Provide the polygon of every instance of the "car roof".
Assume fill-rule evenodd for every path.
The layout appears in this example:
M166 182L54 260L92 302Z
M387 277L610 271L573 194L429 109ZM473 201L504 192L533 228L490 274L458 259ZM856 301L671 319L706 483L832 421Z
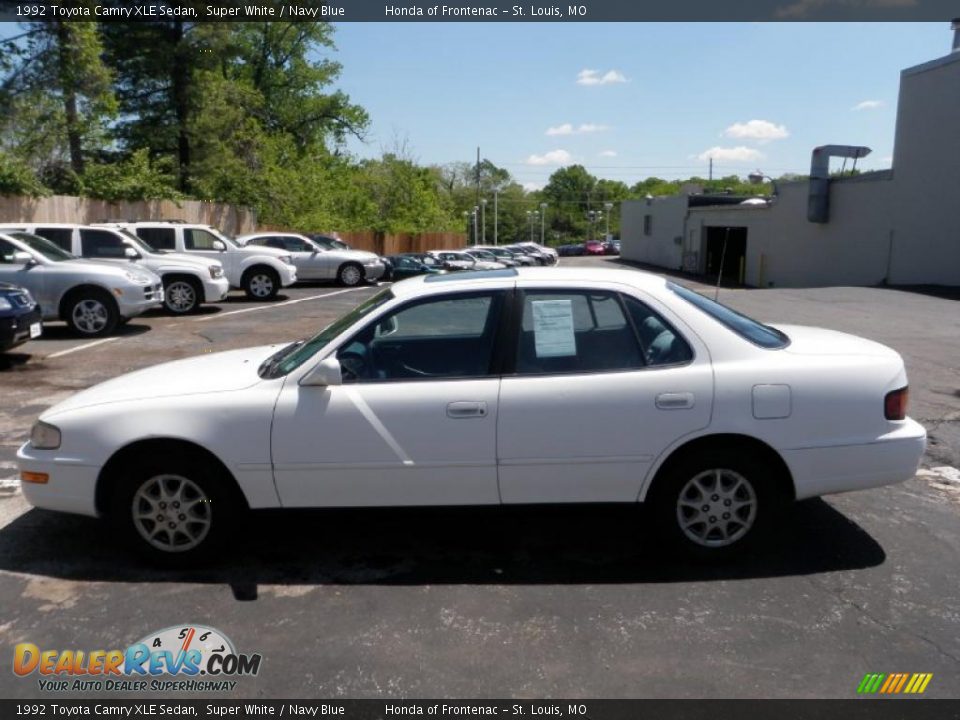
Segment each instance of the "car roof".
M627 285L655 292L665 287L667 279L657 274L639 270L610 268L554 267L521 267L490 271L461 272L437 276L420 276L395 283L391 288L396 297L410 297L429 294L440 289L441 283L444 290L456 289L460 290L481 289L488 285L495 284L503 285L505 279L512 280L522 286L529 282L537 284L544 281L550 281L558 285L596 282Z

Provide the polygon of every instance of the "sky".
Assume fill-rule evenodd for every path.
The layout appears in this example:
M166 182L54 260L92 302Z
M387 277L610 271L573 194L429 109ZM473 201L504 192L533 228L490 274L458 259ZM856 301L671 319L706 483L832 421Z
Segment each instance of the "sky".
M900 70L948 54L952 38L949 23L617 23L337 23L333 58L344 65L337 86L368 111L372 121L366 142L350 141L349 151L366 158L403 144L421 164L474 161L476 150L529 188L541 187L556 168L578 162L597 176L632 184L651 175L671 179L708 174L708 157L714 156L714 177L759 170L771 176L809 171L811 149L821 144L864 144L874 151L858 166L866 170L891 166Z

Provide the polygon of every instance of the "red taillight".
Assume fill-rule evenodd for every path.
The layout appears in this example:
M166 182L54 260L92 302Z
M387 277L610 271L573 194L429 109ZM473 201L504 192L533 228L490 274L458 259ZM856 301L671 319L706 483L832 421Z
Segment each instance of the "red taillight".
M906 418L909 391L907 386L890 392L885 397L884 406L885 416L887 420L902 420Z

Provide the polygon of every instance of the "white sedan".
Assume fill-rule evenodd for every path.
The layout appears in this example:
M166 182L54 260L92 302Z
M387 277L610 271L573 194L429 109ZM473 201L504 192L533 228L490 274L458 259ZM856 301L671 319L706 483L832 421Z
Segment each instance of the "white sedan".
M374 253L349 249L331 249L303 235L292 233L271 232L245 235L237 238L237 242L242 246L251 248L256 246L274 248L287 251L291 255L293 263L296 267L298 280L335 280L345 286L356 286L365 281L375 281L384 275L386 267L381 258Z
M925 429L906 416L907 377L899 354L870 340L820 328L763 325L661 277L631 270L524 268L412 278L384 289L308 340L180 360L125 375L77 394L43 413L18 455L24 495L37 507L112 518L129 542L153 558L172 562L205 556L230 537L244 511L262 508L646 502L663 536L688 552L718 558L750 544L777 523L777 509L791 500L900 482L913 476L925 447Z

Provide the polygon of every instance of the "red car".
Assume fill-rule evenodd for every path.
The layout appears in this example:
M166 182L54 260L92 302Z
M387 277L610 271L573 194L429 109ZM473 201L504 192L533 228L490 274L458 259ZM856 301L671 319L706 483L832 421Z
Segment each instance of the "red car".
M584 243L584 254L589 255L605 255L605 250L604 245L602 242L595 240L590 240Z

